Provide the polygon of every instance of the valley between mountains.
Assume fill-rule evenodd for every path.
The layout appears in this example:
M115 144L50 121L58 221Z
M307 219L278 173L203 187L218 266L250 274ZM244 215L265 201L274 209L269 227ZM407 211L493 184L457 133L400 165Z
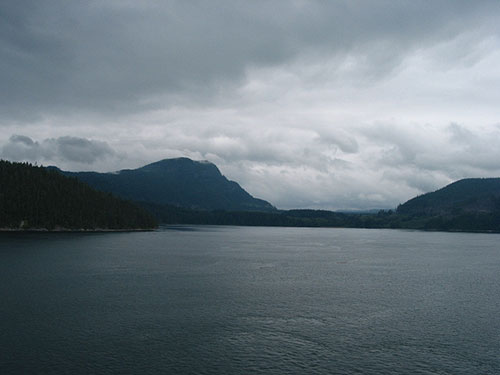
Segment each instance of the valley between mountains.
M111 230L152 229L161 224L199 224L222 225L280 226L379 228L455 231L477 231L500 232L500 178L464 179L432 192L413 198L393 209L364 213L351 213L311 209L279 210L267 201L252 196L236 182L227 179L214 164L207 161L195 161L187 158L164 159L136 169L127 169L110 173L62 171L56 167L38 167L26 163L0 162L0 227L6 230Z

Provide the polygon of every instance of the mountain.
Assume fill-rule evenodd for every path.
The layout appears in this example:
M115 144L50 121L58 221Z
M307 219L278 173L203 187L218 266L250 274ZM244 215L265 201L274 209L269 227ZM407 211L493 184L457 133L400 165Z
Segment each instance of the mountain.
M0 160L0 229L56 229L87 230L100 229L104 230L131 229L150 229L156 227L156 220L143 209L129 202L117 198L108 193L96 191L77 179L64 176L55 171L25 163L14 163Z
M253 225L260 226L292 226L315 227L372 228L413 229L423 230L500 232L500 179L468 179L457 182L437 191L414 198L399 206L395 213L393 210L381 210L376 213L372 212L336 212L320 210L278 210L266 212L248 212L202 211L170 206L160 206L149 204L144 206L157 217L160 222L171 224Z
M194 161L188 158L176 158L163 160L132 170L127 169L112 173L82 172L70 172L62 171L63 175L75 177L98 190L110 192L122 198L138 202L181 207L200 210L255 211L271 211L276 210L271 204L263 200L254 198L236 183L225 178L215 165L207 161Z
M433 230L458 231L487 231L500 232L500 178L473 178L460 180L434 192L428 193L414 198L399 206L395 214L390 218L392 227Z
M399 206L397 210L399 214L423 216L471 214L477 214L500 213L500 178L471 178L469 179L462 179L434 192L428 193L414 198Z

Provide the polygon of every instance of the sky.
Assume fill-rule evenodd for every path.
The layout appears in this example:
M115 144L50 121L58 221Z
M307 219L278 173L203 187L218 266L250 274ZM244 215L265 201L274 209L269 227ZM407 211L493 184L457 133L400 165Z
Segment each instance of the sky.
M55 166L71 171L94 170L104 172L137 167L166 158L183 156L215 163L226 177L236 181L251 194L282 208L357 209L392 208L414 196L437 189L464 177L500 177L500 0L322 0L262 0L158 1L106 0L74 2L63 0L19 0L0 3L0 158Z

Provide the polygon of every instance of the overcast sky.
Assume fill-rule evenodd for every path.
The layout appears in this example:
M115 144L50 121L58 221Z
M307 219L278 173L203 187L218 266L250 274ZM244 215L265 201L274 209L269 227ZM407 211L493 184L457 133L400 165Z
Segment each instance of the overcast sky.
M461 178L500 176L500 1L462 0L334 0L326 1L303 0L107 1L15 1L0 2L0 158L12 160L25 160L67 169L109 171L136 167L165 158L182 156L213 161L225 176L240 183L250 194L268 200L279 208L388 208Z

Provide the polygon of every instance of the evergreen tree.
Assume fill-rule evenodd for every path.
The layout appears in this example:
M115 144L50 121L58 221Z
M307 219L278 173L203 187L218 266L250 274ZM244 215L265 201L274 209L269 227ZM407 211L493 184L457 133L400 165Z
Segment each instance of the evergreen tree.
M156 220L146 211L130 202L115 197L108 193L99 192L74 178L66 177L55 171L25 163L16 163L0 160L0 227L16 229L55 229L59 228L70 229L148 229L156 227Z

